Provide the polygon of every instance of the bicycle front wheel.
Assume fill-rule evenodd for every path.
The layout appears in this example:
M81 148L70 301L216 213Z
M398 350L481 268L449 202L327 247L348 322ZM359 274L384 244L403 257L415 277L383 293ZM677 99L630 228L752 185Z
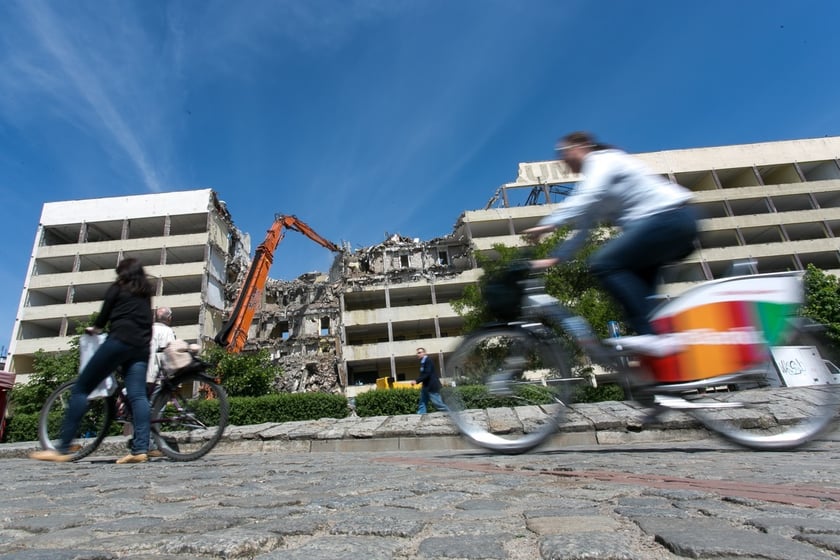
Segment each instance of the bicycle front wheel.
M151 410L151 431L156 443L163 454L174 461L192 461L204 456L219 442L228 423L229 411L228 397L223 387L208 377L198 373L186 373L169 380L164 380L162 388L155 398Z
M73 460L79 460L93 453L103 440L107 436L115 414L115 408L113 399L109 397L92 399L88 401L88 408L81 420L69 450L74 455ZM72 389L75 385L75 380L71 380L59 386L47 399L39 415L38 428L39 441L43 449L55 450L60 440L62 422L69 407Z
M829 429L836 418L840 404L840 387L822 362L834 357L837 348L829 343L821 326L805 321L795 327L784 346L769 348L767 361L762 366L744 374L742 380L729 384L726 392L710 392L688 402L693 408L686 410L706 427L724 438L744 447L760 450L784 450L799 447Z
M569 357L546 326L534 330L513 326L501 326L482 329L467 336L446 363L446 376L451 382L441 390L443 398L450 410L450 417L464 436L476 445L495 451L512 454L525 452L545 442L559 428L580 379L571 376Z

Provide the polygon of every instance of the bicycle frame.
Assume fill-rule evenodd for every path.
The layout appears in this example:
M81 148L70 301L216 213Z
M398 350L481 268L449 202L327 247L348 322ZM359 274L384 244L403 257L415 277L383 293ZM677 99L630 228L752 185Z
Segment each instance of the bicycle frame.
M132 422L131 410L130 405L123 392L124 384L118 380L115 390L110 396L100 398L110 398L115 400L116 414L115 421L124 424ZM154 402L158 395L167 389L174 393L174 385L179 376L168 377L162 373L159 374L157 382L154 389L148 398L150 403ZM189 415L179 401L175 398L170 398L169 402L178 412L180 421ZM174 418L157 419L151 418L150 423L152 427L158 424L164 424L174 421ZM205 378L210 382L214 381L211 377L197 371L193 374ZM192 427L199 428L205 428L206 426L198 422Z

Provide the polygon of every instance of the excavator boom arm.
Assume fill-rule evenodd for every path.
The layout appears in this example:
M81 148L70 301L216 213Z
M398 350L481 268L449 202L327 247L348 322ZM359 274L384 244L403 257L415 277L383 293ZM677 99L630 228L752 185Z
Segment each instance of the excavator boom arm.
M340 247L322 237L294 215L277 215L264 240L255 251L255 255L227 321L215 338L216 343L233 353L241 351L246 344L249 330L255 314L261 303L264 289L273 260L274 252L285 235L284 229L295 230L334 252L340 252Z
M294 216L282 216L278 218L282 220L285 227L297 231L324 247L329 249L334 252L339 252L340 248L329 240L327 240L318 234L305 223L301 221Z

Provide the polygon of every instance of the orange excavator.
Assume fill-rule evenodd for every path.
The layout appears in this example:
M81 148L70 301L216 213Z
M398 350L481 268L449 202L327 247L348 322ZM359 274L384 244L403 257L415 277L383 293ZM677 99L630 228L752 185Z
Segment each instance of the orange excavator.
M275 250L284 237L286 228L296 231L335 253L341 250L337 245L323 238L302 221L295 216L277 214L275 219L264 240L258 247L229 318L215 338L215 342L232 353L240 352L247 342L248 332L256 312L260 304Z

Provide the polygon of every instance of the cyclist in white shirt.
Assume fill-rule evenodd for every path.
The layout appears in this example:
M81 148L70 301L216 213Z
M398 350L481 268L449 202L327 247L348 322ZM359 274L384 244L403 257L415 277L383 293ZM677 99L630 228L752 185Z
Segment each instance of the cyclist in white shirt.
M549 258L532 261L533 268L545 268L570 259L584 243L590 229L606 221L621 227L621 234L609 240L591 256L589 263L590 271L623 308L629 325L639 335L611 340L623 347L644 354L659 356L670 354L679 349L672 337L657 337L648 317L655 304L651 297L655 294L657 274L664 265L681 260L693 252L697 233L697 214L689 203L693 197L690 191L654 173L641 162L622 151L599 143L588 132L573 132L560 139L557 148L558 159L564 161L573 172L582 174L583 179L556 211L525 233L542 235L567 224L577 230L572 238L558 246Z

